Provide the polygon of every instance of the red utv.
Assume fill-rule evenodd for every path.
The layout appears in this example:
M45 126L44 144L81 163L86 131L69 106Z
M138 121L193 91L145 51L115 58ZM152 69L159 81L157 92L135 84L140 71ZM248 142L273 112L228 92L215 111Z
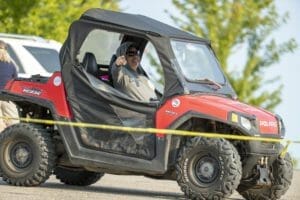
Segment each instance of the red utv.
M15 102L20 109L21 117L72 122L83 122L118 126L184 130L258 137L283 138L285 130L282 119L278 116L259 108L252 107L236 100L236 95L222 71L209 42L200 38L144 16L127 14L96 9L91 9L84 13L79 20L72 23L69 33L60 53L62 70L53 74L50 78L35 76L11 81L1 93L1 99ZM236 190L247 199L279 199L289 188L293 173L291 158L287 153L283 159L278 155L282 148L280 144L263 142L227 140L222 138L210 139L203 137L194 137L126 132L75 126L39 124L22 122L6 128L0 136L0 176L9 184L21 186L34 186L45 182L52 173L65 184L78 185L90 185L99 180L105 173L142 175L154 178L176 180L188 199L222 199L229 196ZM143 72L155 85L158 98L147 102L137 101L120 92L113 87L109 68L115 59L114 52L125 41L136 42L141 53Z

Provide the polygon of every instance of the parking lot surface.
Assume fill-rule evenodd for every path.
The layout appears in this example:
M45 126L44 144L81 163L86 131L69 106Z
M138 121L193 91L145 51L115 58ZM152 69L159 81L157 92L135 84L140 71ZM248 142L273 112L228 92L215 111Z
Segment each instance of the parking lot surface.
M87 187L68 186L61 183L53 176L43 185L36 187L16 187L7 185L4 181L0 181L0 200L5 200L9 199L16 200L41 200L39 199L48 200L85 200L89 199L114 200L135 200L174 199L186 199L175 181L156 180L139 176L119 176L106 174L102 179L95 184ZM299 188L300 182L300 171L295 171L292 185L288 192L282 199L285 200L300 200L300 192ZM243 198L236 193L227 200L242 200Z

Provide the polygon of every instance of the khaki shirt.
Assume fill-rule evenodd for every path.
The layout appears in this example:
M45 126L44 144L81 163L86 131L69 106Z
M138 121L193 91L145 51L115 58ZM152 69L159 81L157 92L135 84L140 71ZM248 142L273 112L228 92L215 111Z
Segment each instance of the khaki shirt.
M157 99L156 93L155 92L155 88L148 78L144 75L141 73L139 73L140 70L135 71L131 69L129 65L117 67L114 63L112 69L112 73L113 83L115 88L131 97L136 100L142 101L149 102L151 98L153 99Z

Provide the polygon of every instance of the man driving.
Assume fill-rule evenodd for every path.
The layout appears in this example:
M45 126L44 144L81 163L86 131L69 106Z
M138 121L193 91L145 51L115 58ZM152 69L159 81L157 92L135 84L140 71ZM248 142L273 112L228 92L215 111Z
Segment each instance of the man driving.
M116 53L117 57L116 61L112 64L112 75L114 87L120 91L126 94L136 100L149 102L151 98L152 99L158 99L155 92L155 88L148 78L144 74L141 68L140 63L140 53L136 44L132 42L125 42L117 49Z

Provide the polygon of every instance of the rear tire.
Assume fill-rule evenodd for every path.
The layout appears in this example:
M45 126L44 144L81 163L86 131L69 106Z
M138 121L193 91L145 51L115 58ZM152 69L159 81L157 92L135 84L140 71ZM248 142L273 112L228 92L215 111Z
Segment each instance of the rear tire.
M289 154L287 152L284 159L280 158L278 158L273 162L272 166L273 172L272 170L271 186L267 187L259 188L260 187L254 188L248 188L241 184L238 188L237 190L245 199L250 200L254 200L258 199L263 200L276 200L281 198L281 196L285 194L291 184L292 179L293 175L293 167L292 160Z
M240 157L236 149L229 141L222 139L212 139L197 137L189 139L185 145L180 150L176 166L177 177L177 181L182 190L189 199L205 200L216 199L222 199L231 195L238 186L241 178L241 166Z
M68 185L85 186L87 186L96 183L104 174L105 173L100 173L88 171L85 170L80 168L70 168L58 166L55 170L54 173L55 174L57 179L58 179L62 182Z
M51 135L39 125L31 124L19 123L6 128L0 135L0 175L4 181L11 185L22 186L35 186L44 183L50 176L53 170L55 162L55 150Z

